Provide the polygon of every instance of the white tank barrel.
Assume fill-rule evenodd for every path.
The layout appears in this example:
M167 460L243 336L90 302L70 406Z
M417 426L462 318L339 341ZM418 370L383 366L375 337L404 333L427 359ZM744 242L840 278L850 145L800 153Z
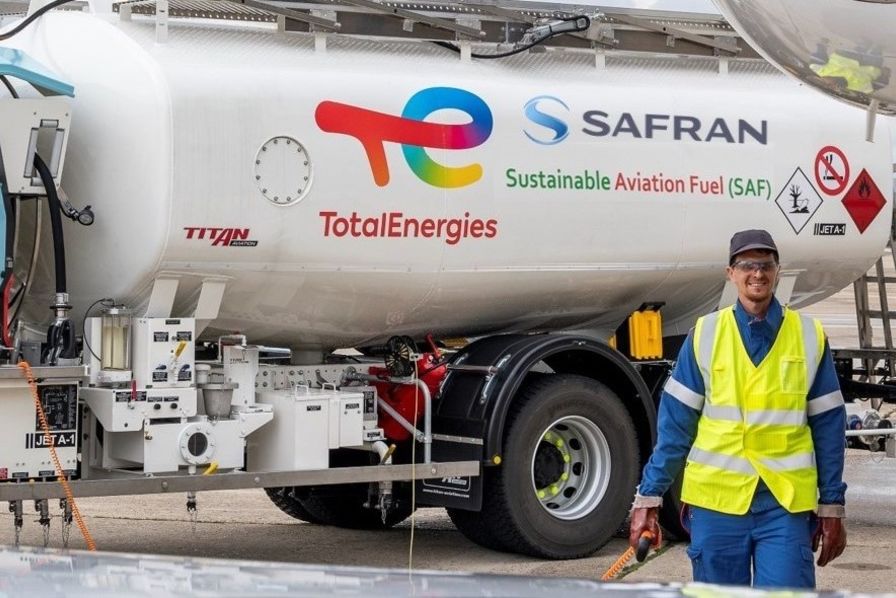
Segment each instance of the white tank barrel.
M473 335L502 331L585 329L608 333L644 302L664 302L665 333L684 333L697 315L715 306L722 291L728 239L736 229L768 228L780 246L783 269L798 275L792 298L797 308L832 294L866 271L887 244L892 216L892 161L886 133L867 143L864 113L798 86L762 62L730 60L726 72L715 59L608 55L602 68L589 53L550 52L489 61L467 61L430 43L372 41L336 35L328 38L326 51L316 50L313 35L196 24L171 26L167 43L156 43L155 23L82 13L51 13L13 40L76 87L63 187L74 204L92 204L97 222L89 228L66 222L69 290L79 315L95 300L110 296L141 311L155 279L165 273L181 277L175 312L190 313L204 276L227 279L221 311L207 334L240 331L256 342L314 349L361 345L395 334ZM31 295L30 317L44 318L53 293L49 251Z

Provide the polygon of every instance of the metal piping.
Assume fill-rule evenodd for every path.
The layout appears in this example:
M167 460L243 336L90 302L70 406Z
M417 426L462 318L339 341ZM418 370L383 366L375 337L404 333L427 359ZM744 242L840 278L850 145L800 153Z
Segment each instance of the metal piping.
M383 401L379 401L379 407L392 417L404 428L416 438L419 442L424 442L425 437L424 433L418 430L406 419L392 407Z
M418 378L414 379L388 379L385 380L396 384L411 385L416 385L423 395L424 401L424 429L422 433L393 408L384 401L379 401L379 406L424 445L424 463L431 463L432 432L431 407L431 394L425 383ZM346 377L350 380L369 382L383 382L384 378L356 372Z
M879 429L870 429L848 430L844 432L847 437L858 436L891 436L896 435L896 428L883 428Z
M424 399L424 437L423 441L424 447L424 463L427 464L431 462L431 448L432 442L431 419L431 394L426 384L418 378L408 381L401 381L400 384L414 384L422 392Z
M222 341L227 340L237 340L242 342L235 346L247 347L247 337L242 334L229 334L227 335L223 335L218 338L218 360L223 363Z

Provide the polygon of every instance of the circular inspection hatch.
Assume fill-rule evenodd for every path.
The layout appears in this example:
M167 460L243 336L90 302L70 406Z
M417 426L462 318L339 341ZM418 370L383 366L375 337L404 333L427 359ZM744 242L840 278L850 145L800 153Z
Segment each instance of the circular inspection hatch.
M265 142L259 149L255 157L254 176L259 190L266 199L275 205L288 206L297 203L307 194L312 182L312 171L311 162L305 147L294 138L287 136L276 136Z

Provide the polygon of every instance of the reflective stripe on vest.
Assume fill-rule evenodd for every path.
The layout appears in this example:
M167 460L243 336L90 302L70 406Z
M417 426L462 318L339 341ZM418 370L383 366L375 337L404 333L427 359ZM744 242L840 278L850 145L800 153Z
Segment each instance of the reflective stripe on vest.
M682 493L683 502L733 514L742 514L748 509L760 476L781 505L793 513L816 508L817 480L814 451L808 421L809 413L830 410L837 397L818 397L823 401L811 409L807 404L807 394L817 373L824 345L823 331L816 321L786 309L780 330L770 351L758 366L753 364L741 339L732 307L698 319L694 334L695 354L705 387L702 411L697 433L685 472Z

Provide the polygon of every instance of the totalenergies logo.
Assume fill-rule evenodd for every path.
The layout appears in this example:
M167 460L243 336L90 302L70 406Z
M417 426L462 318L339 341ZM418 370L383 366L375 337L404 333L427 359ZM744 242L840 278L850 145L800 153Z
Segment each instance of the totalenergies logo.
M359 140L365 150L375 182L379 186L386 186L390 179L385 142L400 143L406 162L417 177L428 184L442 188L457 188L473 184L482 177L483 169L477 162L458 167L446 166L435 161L427 153L425 148L460 150L473 148L485 142L492 132L493 117L486 103L477 95L462 89L447 87L434 87L421 90L412 96L405 106L400 117L356 106L330 101L321 102L316 109L315 118L318 126L325 132L349 135ZM471 122L464 124L448 124L425 122L425 118L434 112L446 109L461 110L471 117Z

